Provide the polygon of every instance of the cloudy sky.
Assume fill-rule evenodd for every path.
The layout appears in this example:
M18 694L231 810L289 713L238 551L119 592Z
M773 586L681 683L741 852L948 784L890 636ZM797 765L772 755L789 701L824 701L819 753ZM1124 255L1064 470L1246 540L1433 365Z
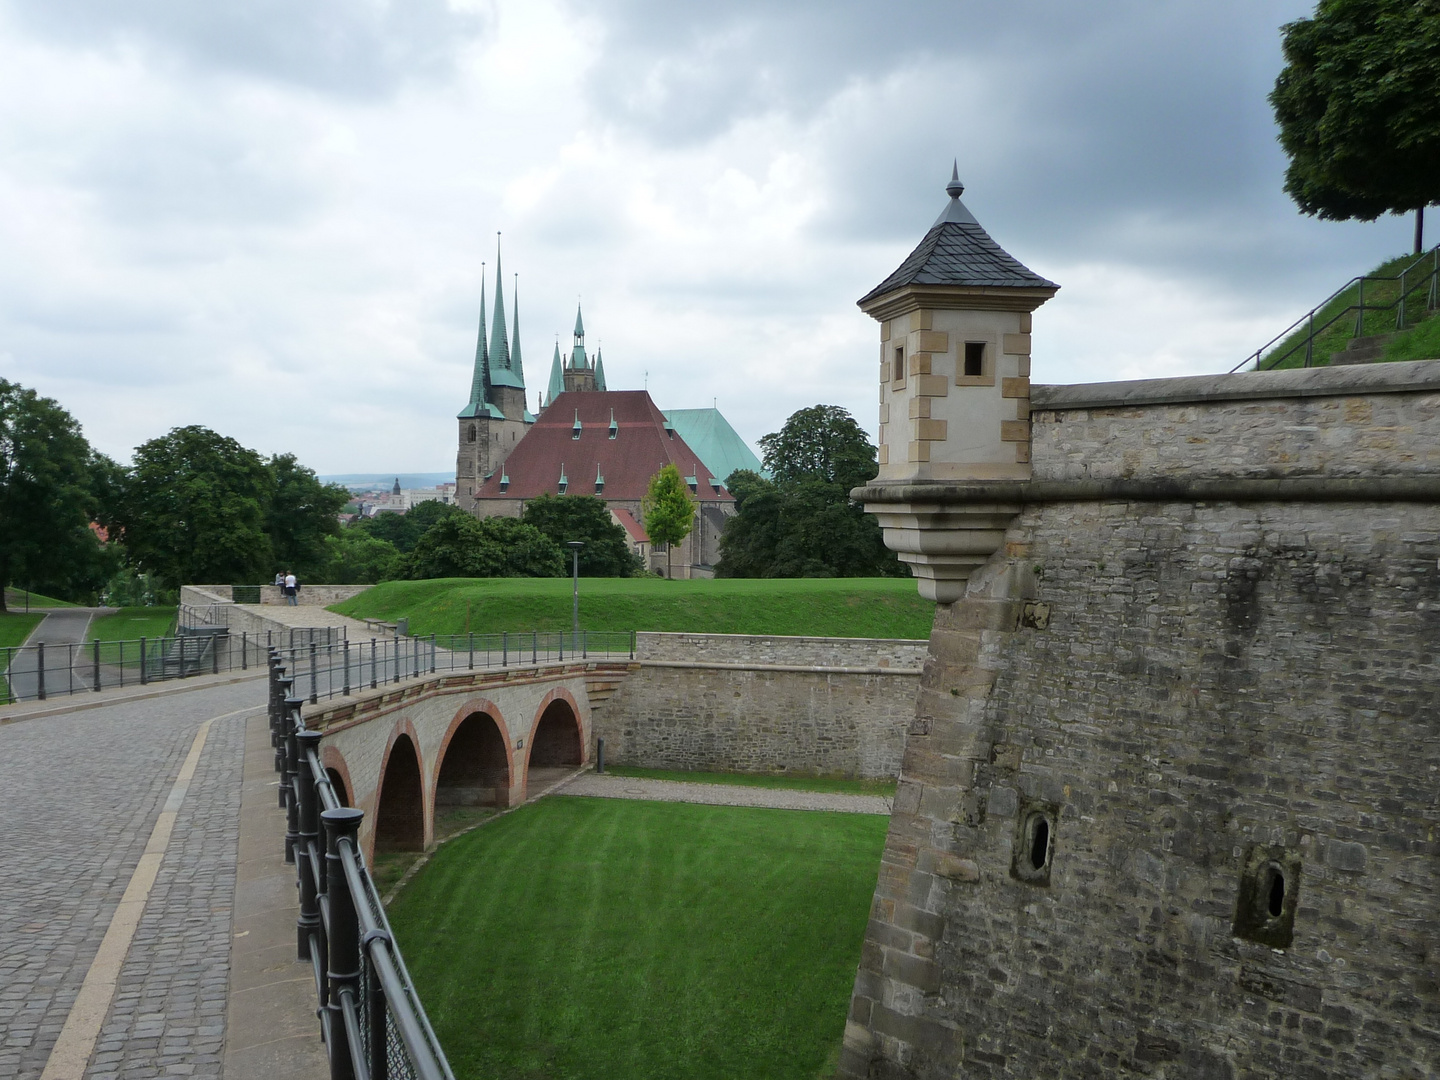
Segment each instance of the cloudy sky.
M0 374L61 400L99 448L125 461L135 445L180 424L205 424L264 452L292 451L321 472L453 470L456 413L468 397L483 261L493 290L496 232L502 231L507 300L517 272L525 369L532 397L545 383L556 334L569 332L578 296L613 389L647 386L662 408L718 405L751 443L800 406L843 404L874 433L876 328L853 302L897 266L941 210L952 157L958 157L968 206L1004 248L1063 288L1035 317L1036 381L1063 382L1227 370L1349 276L1409 247L1408 221L1331 224L1299 216L1280 190L1284 165L1265 98L1280 65L1277 27L1312 10L1309 0L962 0L910 3L629 0L231 0L0 0Z

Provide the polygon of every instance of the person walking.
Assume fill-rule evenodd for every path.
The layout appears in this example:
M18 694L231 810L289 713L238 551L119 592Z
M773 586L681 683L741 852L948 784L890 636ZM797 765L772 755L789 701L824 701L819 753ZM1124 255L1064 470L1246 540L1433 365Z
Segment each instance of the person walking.
M283 588L287 604L291 606L297 606L298 581L296 577L293 573L287 572L284 577L284 584Z

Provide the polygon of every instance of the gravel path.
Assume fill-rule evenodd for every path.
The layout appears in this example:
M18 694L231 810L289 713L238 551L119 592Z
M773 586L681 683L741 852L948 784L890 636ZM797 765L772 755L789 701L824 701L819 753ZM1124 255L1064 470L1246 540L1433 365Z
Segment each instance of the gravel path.
M890 797L777 789L613 776L584 772L550 793L559 796L579 796L803 810L811 810L889 815L893 806Z

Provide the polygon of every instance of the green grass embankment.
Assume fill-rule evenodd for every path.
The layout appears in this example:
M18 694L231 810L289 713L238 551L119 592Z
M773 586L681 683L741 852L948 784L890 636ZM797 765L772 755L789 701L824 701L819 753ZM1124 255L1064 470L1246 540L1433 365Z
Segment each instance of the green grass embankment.
M0 648L20 646L44 617L44 613L34 613L28 614L11 612L0 616Z
M723 773L653 769L624 766L607 766L606 773L618 776L692 783L702 783L761 788L880 796L893 797L898 783L893 780L853 780L836 778L745 773Z
M1344 349L1353 337L1395 333L1397 312L1394 306L1376 311L1370 305L1393 305L1400 294L1398 281L1365 282L1364 296L1366 311L1357 335L1356 330L1360 294L1358 285L1353 285L1316 313L1314 324L1318 331L1312 347L1312 367L1330 364L1332 354ZM1388 343L1383 359L1387 362L1440 357L1440 323L1427 308L1428 289L1418 289L1407 294L1407 327ZM1308 327L1304 324L1261 359L1264 367L1291 368L1304 367ZM1384 262L1369 272L1370 276L1395 277L1416 262L1417 256L1408 254ZM1430 265L1427 261L1407 279L1407 288L1412 289ZM1352 309L1327 329L1318 330L1348 308Z
M177 610L176 606L158 606L154 607L123 607L113 614L97 617L91 621L86 634L86 641L107 641L134 640L142 637L152 639L170 636L175 628Z
M425 1007L457 1076L478 1080L543 1077L549 1080L728 1080L812 1080L833 1072L888 823L884 816L552 797L523 808L444 845L391 905L390 918Z
M25 590L13 588L6 588L4 593L6 606L12 611L24 611L28 600L29 608L71 607L82 606L73 603L31 592L27 594Z
M582 578L580 582L580 622L587 631L644 631L922 639L929 637L935 606L919 596L912 579L725 579L684 581L650 578ZM571 628L571 583L569 579L497 578L489 579L442 579L383 583L330 609L355 618L409 619L411 634L442 634L559 631Z

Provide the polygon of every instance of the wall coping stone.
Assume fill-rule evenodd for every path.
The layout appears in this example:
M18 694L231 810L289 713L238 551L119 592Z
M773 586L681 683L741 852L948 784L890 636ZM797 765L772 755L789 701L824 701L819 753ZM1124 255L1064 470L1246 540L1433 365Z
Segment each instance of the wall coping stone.
M1220 402L1224 401L1417 392L1440 390L1440 360L1416 361L1292 369L1064 385L1031 384L1031 409L1057 411L1142 405Z
M776 664L768 663L692 661L680 660L636 660L635 664L641 667L780 672L826 674L893 675L918 677L923 673L923 668L866 666Z
M643 632L637 632L637 639L696 639L737 642L769 643L773 642L834 644L860 646L866 644L891 644L921 646L928 646L928 639L889 639L775 635L719 634L688 632Z

